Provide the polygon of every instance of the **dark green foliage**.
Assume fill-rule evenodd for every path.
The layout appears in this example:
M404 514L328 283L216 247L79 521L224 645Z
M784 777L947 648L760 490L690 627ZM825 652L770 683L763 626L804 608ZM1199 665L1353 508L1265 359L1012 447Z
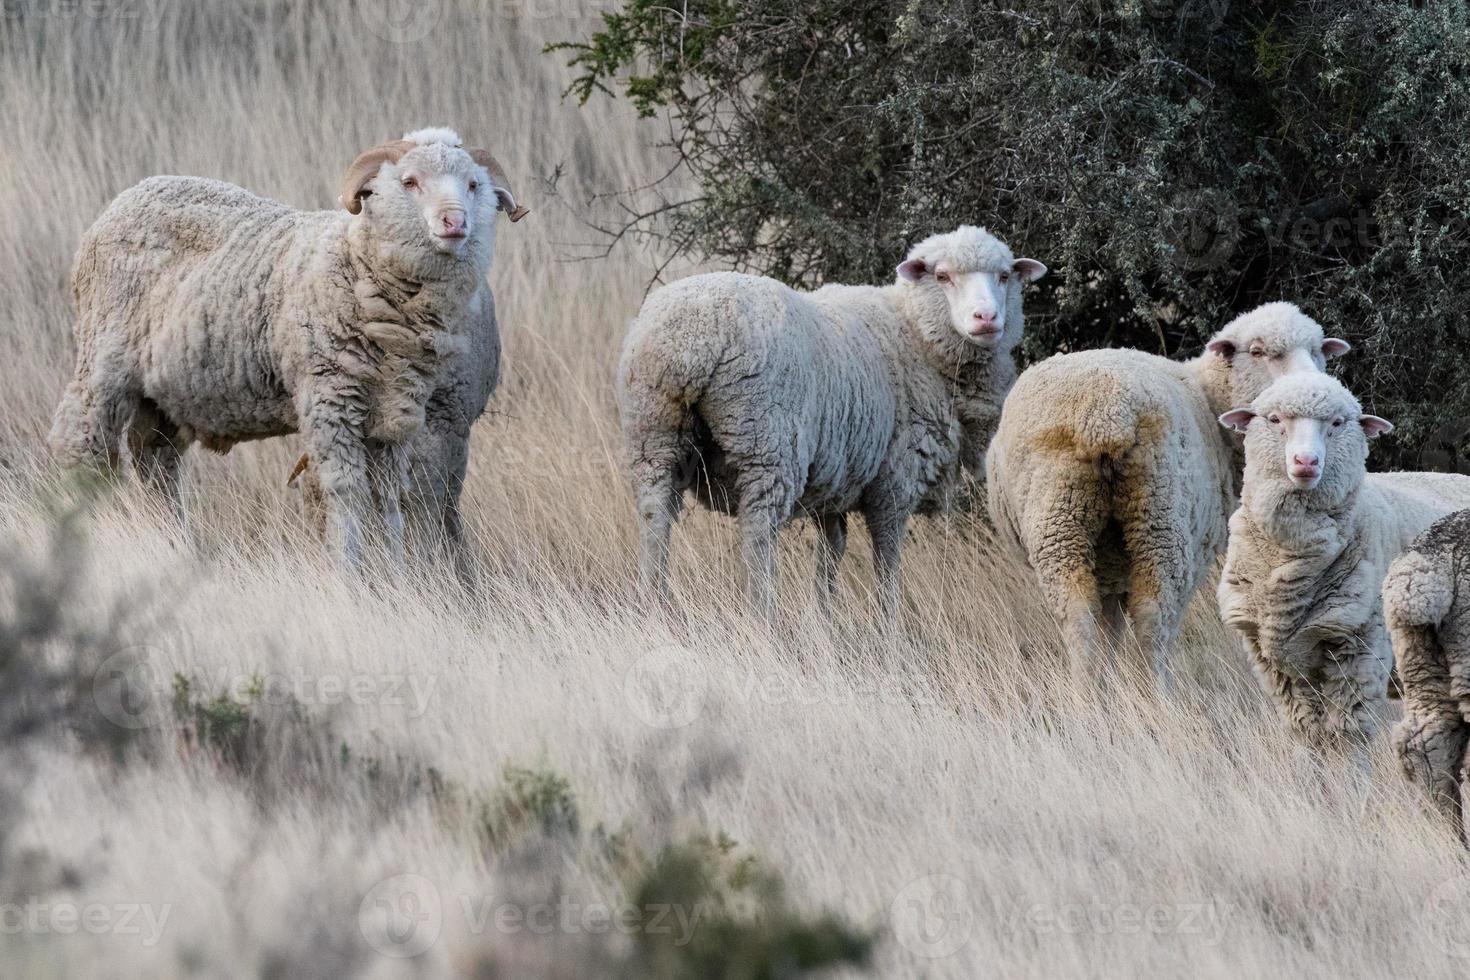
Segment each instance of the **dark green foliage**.
M561 45L581 73L569 92L583 99L620 88L645 114L669 113L676 147L701 193L638 219L638 228L666 236L669 249L687 249L795 283L886 281L912 241L963 222L984 224L1055 271L1028 300L1029 360L1060 350L1127 345L1175 356L1196 353L1205 337L1235 314L1266 300L1290 299L1358 348L1344 364L1345 380L1368 406L1401 426L1381 452L1403 463L1458 467L1470 415L1470 374L1460 366L1470 333L1470 26L1462 3L1185 0L969 0L939 4L882 0L693 0L685 5L629 0L586 43Z
M506 766L502 776L502 784L492 797L472 801L477 832L483 845L490 851L503 851L529 834L548 837L575 836L579 829L578 809L569 782L552 770Z
M665 847L650 861L637 862L630 878L629 902L645 912L645 927L634 934L638 941L626 975L681 980L779 980L842 964L864 966L872 952L874 937L829 913L809 917L788 905L781 874L762 865L753 855L739 853L735 842L723 834L712 837L697 835ZM694 926L686 935L656 927L665 909L683 909Z
M120 762L128 750L137 746L139 730L109 709L124 702L128 680L125 668L142 655L128 636L147 631L137 595L122 593L101 613L94 613L84 601L87 587L84 577L86 545L80 526L79 513L58 518L51 527L48 553L34 560L7 546L0 555L5 606L0 612L0 743L10 752L20 752L48 737L70 739L82 750L105 753Z
M217 754L221 760L236 768L244 767L249 760L253 724L252 709L263 692L263 684L256 675L239 700L227 692L208 697L196 696L190 679L180 674L174 674L172 707L180 727L180 736L185 745L202 747Z

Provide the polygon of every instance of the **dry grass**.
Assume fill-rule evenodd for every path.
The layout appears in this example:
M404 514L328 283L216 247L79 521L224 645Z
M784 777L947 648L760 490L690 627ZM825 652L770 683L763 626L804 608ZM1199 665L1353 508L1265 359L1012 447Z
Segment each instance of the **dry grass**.
M151 750L123 765L54 738L36 748L0 862L0 927L6 975L395 975L598 976L626 938L486 925L477 916L496 903L625 901L615 854L602 835L620 830L647 851L694 833L723 830L783 875L798 908L834 910L879 934L873 973L887 977L1138 975L1463 976L1470 952L1470 870L1455 844L1430 828L1382 749L1367 789L1293 749L1205 601L1195 606L1182 656L1189 679L1177 704L1089 703L1059 678L1055 634L1030 585L965 521L919 523L906 553L908 641L885 644L870 631L865 548L850 556L838 628L828 630L808 600L811 533L789 531L782 557L787 606L774 633L740 616L732 529L706 514L688 517L675 537L685 622L653 623L631 610L632 510L620 471L609 380L619 340L655 263L631 244L585 263L590 221L616 205L595 195L635 187L660 173L659 128L602 101L585 112L557 100L566 75L539 45L580 33L592 8L574 3L420 3L424 38L395 43L374 4L139 4L129 20L113 5L7 4L0 59L0 270L0 528L25 555L42 553L49 515L69 499L39 446L71 359L67 275L76 238L111 196L148 173L219 176L300 206L329 206L340 169L360 147L419 125L447 123L496 150L535 213L502 229L494 281L505 324L508 377L477 433L466 510L488 570L482 607L468 608L443 581L372 590L328 572L282 484L297 450L288 440L190 464L191 540L130 488L108 494L91 512L87 584L71 603L78 618L101 617L120 594L147 608L145 625L120 628L109 645L138 652L161 700L176 671L211 693L260 675L306 704L310 727L399 773L434 771L468 793L495 793L507 764L554 770L569 779L582 821L570 844L478 843L431 797L345 777L339 760L281 742L244 778L189 743L159 700ZM417 960L382 956L372 948L375 883L403 873L422 876L440 899L438 939ZM70 931L35 906L106 909L105 927ZM42 888L31 879L40 853L59 873Z

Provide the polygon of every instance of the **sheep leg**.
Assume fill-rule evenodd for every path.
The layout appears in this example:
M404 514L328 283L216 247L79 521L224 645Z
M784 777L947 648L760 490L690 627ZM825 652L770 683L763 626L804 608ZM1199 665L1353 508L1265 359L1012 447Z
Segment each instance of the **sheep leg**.
M817 548L818 552L816 590L818 602L824 611L830 614L832 602L836 596L838 567L847 547L847 519L845 514L825 514L814 517L819 533Z
M1103 612L1095 581L1087 574L1063 583L1053 593L1062 593L1053 597L1052 606L1061 608L1061 630L1064 647L1068 651L1073 681L1083 691L1097 691L1105 682L1107 663L1102 636L1101 624Z
M442 556L447 558L463 591L471 599L478 594L478 567L467 543L459 501L463 491L469 452L469 428L432 411L437 406L431 401L431 411L424 427L410 443L409 488L404 501L407 552L420 562L428 563Z
M381 520L389 559L395 572L402 572L405 563L403 497L407 491L409 458L408 445L401 443L374 442L368 444L367 465L372 494Z
M444 505L442 525L457 580L465 591L472 596L478 593L479 573L465 533L459 498L463 483L461 474Z
M1396 625L1392 627L1393 646L1398 658L1399 672L1404 681L1404 715L1394 731L1394 746L1401 764L1409 779L1424 790L1434 808L1464 838L1464 802L1466 750L1470 740L1470 727L1461 713L1454 683L1434 627L1425 625Z
M135 416L139 399L131 387L110 375L102 373L97 376L80 377L69 384L55 412L48 442L54 456L65 466L91 463L114 477L121 471L120 443L131 419Z
M1017 523L1025 554L1058 625L1073 680L1081 690L1099 693L1105 678L1104 650L1100 640L1100 621L1103 613L1098 576L1098 546L1110 518L1112 492L1093 464L1081 465L1069 458L1052 459L1041 454L1035 461L1036 468L1031 485L1036 491L1026 498L1022 518Z
M1174 685L1170 655L1176 630L1169 612L1159 600L1148 594L1139 596L1131 593L1128 605L1140 659L1135 665L1136 679L1147 686L1149 677L1158 694L1169 695Z
M865 515L872 547L881 618L885 629L895 629L900 623L900 585L899 574L902 543L908 517L907 513L887 510L870 511Z
M129 452L135 469L142 483L165 501L182 524L187 524L182 498L180 476L183 452L188 448L189 440L183 436L178 426L164 415L151 400L142 399L128 429Z
M310 427L307 437L307 451L317 472L325 511L328 546L331 553L344 567L355 570L361 566L364 529L367 515L372 509L372 484L369 476L365 441L360 434L335 421L325 421Z
M774 622L776 608L775 589L776 567L776 541L779 523L775 514L769 508L748 508L742 505L739 516L741 529L743 562L745 570L747 591L751 605L756 615L770 624Z
M659 479L646 479L635 484L640 535L639 579L641 591L646 601L667 605L671 600L669 581L669 560L672 529L682 507L682 494L675 488L671 470Z

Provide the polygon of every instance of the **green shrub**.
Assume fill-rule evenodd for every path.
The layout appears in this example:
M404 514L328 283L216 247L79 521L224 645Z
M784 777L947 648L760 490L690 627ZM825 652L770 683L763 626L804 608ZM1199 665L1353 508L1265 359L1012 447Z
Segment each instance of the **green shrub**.
M1054 270L1028 302L1027 359L1063 350L1122 345L1187 356L1232 315L1267 300L1290 299L1358 348L1344 364L1345 379L1366 403L1401 426L1380 453L1402 462L1461 468L1470 416L1470 379L1458 353L1470 342L1470 230L1470 25L1462 3L1316 0L1253 3L1225 0L968 0L938 4L884 0L692 0L685 4L627 0L590 39L560 46L580 73L569 92L581 99L619 90L646 114L668 113L675 146L699 190L679 205L634 220L668 244L796 283L886 281L912 241L963 222L985 224Z
M538 835L543 837L576 836L579 831L579 815L569 781L550 769L530 769L507 765L502 775L502 784L494 794L473 804L479 838L485 848L494 851L502 850L528 835Z
M799 976L841 964L865 966L874 945L874 935L853 927L831 912L810 916L788 904L783 877L748 854L741 854L734 841L722 834L715 836L695 835L665 847L629 877L629 903L647 914L649 927L636 932L635 949L625 975L670 980L770 980ZM683 910L694 927L686 934L653 928L653 918L669 908Z

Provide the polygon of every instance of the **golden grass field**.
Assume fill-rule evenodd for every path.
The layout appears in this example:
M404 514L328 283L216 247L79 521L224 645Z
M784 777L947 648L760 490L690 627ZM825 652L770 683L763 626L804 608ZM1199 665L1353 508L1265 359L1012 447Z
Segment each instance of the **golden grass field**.
M187 532L129 485L105 491L84 514L82 582L63 603L67 617L101 630L92 651L131 658L153 697L128 707L145 743L118 758L57 734L10 747L0 824L0 975L29 977L376 976L570 977L624 975L636 937L576 915L532 916L549 905L616 910L635 901L613 838L644 854L724 832L762 868L781 874L793 915L830 913L877 938L867 974L884 977L1220 976L1458 977L1470 972L1470 864L1454 840L1429 824L1383 743L1366 788L1295 748L1203 595L1178 653L1186 680L1171 703L1125 698L1101 706L1068 685L1052 624L1025 572L1000 558L971 519L915 522L905 555L905 638L886 641L873 629L865 544L850 554L833 627L811 601L811 530L793 527L782 540L783 609L774 630L742 615L733 527L694 511L675 530L679 620L647 618L633 599L634 527L610 386L621 336L664 254L627 240L604 256L589 222L615 219L619 191L647 198L667 163L656 145L668 129L604 98L584 108L559 100L569 73L542 43L585 35L600 5L574 0L327 4L139 2L6 4L0 32L0 534L7 542L3 616L23 619L60 513L77 494L47 463L42 441L72 358L69 264L79 235L112 196L148 174L217 176L300 207L331 207L342 170L360 149L422 125L448 125L499 155L533 214L501 229L493 281L504 329L506 377L477 433L464 504L485 571L478 603L432 578L372 587L332 570L284 480L300 450L292 439L241 447L223 458L193 455L187 471ZM465 797L503 798L516 767L566 778L577 825L476 835L431 792L399 791L429 769ZM252 701L259 744L241 771L202 744L199 723L166 707L176 673L203 696ZM338 753L339 743L376 774L364 779Z

